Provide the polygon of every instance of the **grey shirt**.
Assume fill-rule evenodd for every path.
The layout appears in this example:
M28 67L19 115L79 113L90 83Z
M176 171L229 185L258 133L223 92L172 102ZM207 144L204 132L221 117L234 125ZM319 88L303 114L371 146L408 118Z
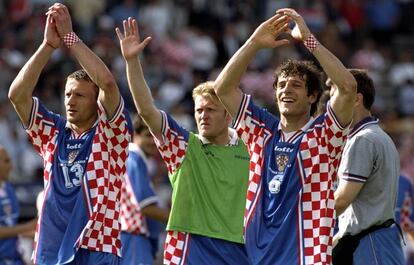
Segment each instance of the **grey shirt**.
M339 218L339 235L341 236L345 233L356 234L371 226L381 224L389 219L393 219L397 196L399 172L400 167L399 156L395 146L392 140L378 125L378 120L370 117L364 119L359 123L355 125L349 136L343 152L342 159L338 171L340 182L345 181L352 181L359 182L364 184L362 188L355 199Z

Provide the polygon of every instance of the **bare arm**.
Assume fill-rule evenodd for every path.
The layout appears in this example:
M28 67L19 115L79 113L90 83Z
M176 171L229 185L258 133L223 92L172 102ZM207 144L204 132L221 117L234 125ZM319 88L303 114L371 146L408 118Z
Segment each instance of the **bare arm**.
M25 64L11 84L8 96L12 103L20 119L25 126L28 126L30 113L32 108L32 97L34 89L38 81L40 74L47 63L54 50L60 46L61 41L57 32L55 24L52 21L50 16L48 16L46 22L43 42L33 56Z
M169 215L169 211L162 208L161 208L155 204L151 204L141 209L142 214L150 218L161 222L166 224L168 221Z
M119 28L116 28L116 32L119 39L122 53L126 63L127 78L130 91L133 97L134 103L138 113L143 119L153 133L157 134L161 132L162 118L160 111L156 107L153 102L153 98L150 90L145 80L140 62L138 57L152 38L148 37L143 41L140 41L138 26L136 20L128 17L128 20L124 20L123 24L124 28L124 34L122 34Z
M71 52L88 75L92 80L100 89L99 95L99 99L106 111L108 116L112 117L115 113L120 101L120 95L118 87L112 74L102 60L86 45L81 40L69 48ZM67 7L59 3L53 5L48 12L56 22L58 34L62 38L72 31L73 33L71 18Z
M20 235L24 235L28 233L33 233L35 229L37 218L34 219L25 223L16 225L11 227L1 226L0 227L0 239L2 239L19 236Z
M341 181L341 182L338 188L335 193L335 205L336 215L339 216L343 213L346 209L354 200L355 199L362 188L364 184L363 183L347 181Z
M319 62L327 75L335 85L337 88L330 102L335 114L342 125L346 125L350 123L352 119L354 102L355 102L357 84L353 76L338 59L338 58L334 55L322 45L318 44L315 50L311 51ZM290 32L293 38L305 42L311 35L310 31L303 19L295 10L288 8L277 10L277 13L283 14L291 18L295 23L295 27Z
M249 64L259 50L263 48L274 48L288 43L288 40L275 40L279 34L285 31L288 25L288 20L286 16L279 14L277 14L261 24L246 42L232 57L215 81L214 87L217 95L228 111L233 117L236 115L242 99L242 93L239 88L238 89L242 76L245 72Z

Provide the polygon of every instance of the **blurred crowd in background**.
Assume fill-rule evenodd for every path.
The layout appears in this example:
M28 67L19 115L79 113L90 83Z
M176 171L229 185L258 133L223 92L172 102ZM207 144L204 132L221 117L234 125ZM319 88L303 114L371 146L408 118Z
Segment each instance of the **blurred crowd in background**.
M414 27L412 21L414 14L414 0L198 0L61 0L70 8L75 31L82 40L100 56L115 76L129 110L134 114L134 109L127 85L124 63L114 29L122 26L122 20L131 17L138 19L141 37L152 36L153 40L145 50L142 61L145 76L158 107L170 113L187 129L194 129L191 89L204 80L213 80L230 57L250 35L260 22L269 17L280 7L294 7L305 19L315 36L349 68L366 68L375 83L377 96L373 114L381 119L381 124L392 136L399 149L401 160L401 172L414 180ZM42 161L29 142L22 126L7 97L10 84L22 66L42 42L47 8L56 1L44 0L0 0L0 143L6 147L13 160L13 170L11 180L16 185L18 195L22 205L22 218L29 218L35 215L35 196L42 188ZM255 101L271 110L275 109L272 85L274 68L286 58L302 58L314 60L309 52L300 44L292 41L291 45L261 52L250 66L242 81L241 89L246 93L254 95ZM64 78L79 67L71 58L67 49L62 47L53 53L53 57L41 75L35 94L52 110L63 115L63 100ZM166 169L161 159L153 159L152 174L156 189L164 204L168 207L171 192Z

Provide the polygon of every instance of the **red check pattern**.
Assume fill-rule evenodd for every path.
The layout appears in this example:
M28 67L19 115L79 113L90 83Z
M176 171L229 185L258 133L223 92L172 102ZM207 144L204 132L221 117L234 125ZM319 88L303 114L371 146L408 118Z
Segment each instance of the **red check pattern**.
M131 138L128 128L127 122L124 110L124 103L122 98L118 109L111 121L107 119L103 106L99 104L99 122L97 126L86 168L86 180L89 191L89 197L84 199L88 205L90 217L86 226L78 241L78 247L100 252L106 252L121 256L120 226L120 193L122 181L122 177L126 170L126 161L128 154L128 145ZM44 119L42 114L38 112L38 101L35 97L32 112L32 117L27 131L34 146L42 156L44 160L45 170L44 179L46 188L52 177L50 169L52 165L55 150L58 131L53 121L48 121ZM35 238L39 238L37 234Z
M182 232L174 231L168 231L167 234L165 243L164 248L164 260L163 265L185 265L185 261L187 253L186 253L190 238L190 234Z
M64 37L63 40L66 46L69 48L75 44L76 43L80 41L81 41L79 37L77 36L75 32L69 32L71 33L67 33Z
M136 198L130 181L130 178L127 173L125 176L125 180L122 185L121 204L121 219L122 231L126 231L133 234L141 234L148 235L148 230L145 219L141 212L139 203Z
M334 195L333 184L339 164L343 145L350 130L342 128L336 120L332 111L329 106L323 122L312 127L305 131L300 144L299 151L304 174L301 179L304 179L302 196L303 246L304 264L331 264L332 240L334 224ZM242 102L238 119L235 124L239 135L247 144L251 158L245 217L245 230L249 224L250 218L253 214L255 209L255 203L261 194L261 175L263 171L264 147L270 134L259 121L255 121L248 109L250 97L245 96Z
M181 136L176 132L170 128L167 121L167 117L164 111L160 111L163 117L162 134L161 139L154 137L155 142L160 153L167 166L169 174L172 174L179 168L185 157L185 153L188 145L188 142Z
M412 204L412 200L410 196L409 192L405 192L404 197L403 205L402 205L400 213L400 225L403 230L410 230L414 228L414 224L410 217L411 217L412 213L412 209L413 205Z
M319 43L316 38L312 35L310 35L304 42L305 47L311 52L315 51L319 44Z

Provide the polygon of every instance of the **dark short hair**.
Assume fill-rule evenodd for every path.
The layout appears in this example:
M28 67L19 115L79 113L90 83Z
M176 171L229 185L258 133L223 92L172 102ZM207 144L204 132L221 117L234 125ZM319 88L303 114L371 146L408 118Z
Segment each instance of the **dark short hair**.
M317 67L312 61L297 60L290 59L285 61L276 69L274 77L273 87L276 89L277 87L278 79L280 75L289 76L298 76L304 79L306 87L308 91L308 96L312 94L316 96L316 101L311 105L310 114L313 115L317 110L318 103L323 90L322 76L321 72Z
M142 118L138 115L136 115L133 119L133 125L134 133L139 134L144 130L148 128L146 124Z
M77 70L66 77L66 82L70 79L79 80L83 80L91 83L95 85L96 91L96 97L98 97L99 92L99 88L97 84L92 80L84 69L79 69L81 70Z
M86 81L94 83L91 79L87 73L84 69L79 69L81 70L77 70L69 75L68 75L67 79L83 80Z
M370 110L375 100L375 88L373 82L373 81L368 75L367 71L362 69L349 69L350 72L354 77L357 83L357 93L358 93L362 94L363 98L363 103L364 107L368 110Z

